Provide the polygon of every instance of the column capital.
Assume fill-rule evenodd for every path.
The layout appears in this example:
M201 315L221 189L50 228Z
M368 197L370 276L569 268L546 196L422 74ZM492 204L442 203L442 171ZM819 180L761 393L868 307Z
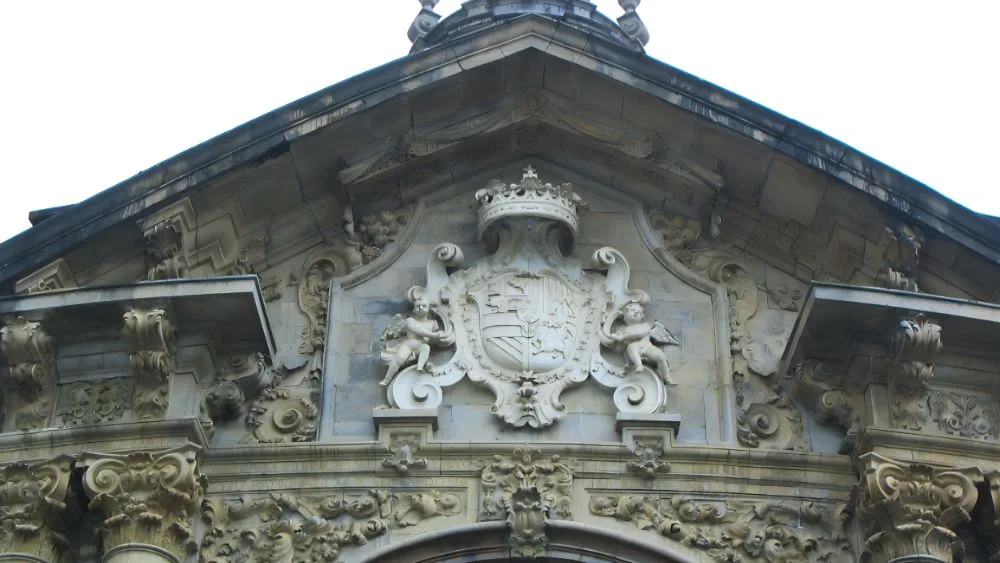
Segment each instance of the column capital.
M51 460L30 464L18 462L0 467L0 553L28 561L57 561L60 547L65 547L66 541L62 534L62 518L67 507L66 500L73 458L66 456L60 456Z

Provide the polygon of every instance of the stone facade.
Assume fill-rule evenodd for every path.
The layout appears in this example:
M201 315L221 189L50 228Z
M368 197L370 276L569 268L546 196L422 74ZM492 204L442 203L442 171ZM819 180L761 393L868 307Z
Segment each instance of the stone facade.
M987 563L999 559L1000 412L996 342L1000 337L1000 228L831 140L643 56L648 35L637 0L624 1L617 24L580 0L473 0L444 20L425 1L409 32L414 52L367 77L347 82L201 146L0 246L0 338L4 413L0 437L0 562L273 562L574 561ZM76 224L94 225L82 239Z

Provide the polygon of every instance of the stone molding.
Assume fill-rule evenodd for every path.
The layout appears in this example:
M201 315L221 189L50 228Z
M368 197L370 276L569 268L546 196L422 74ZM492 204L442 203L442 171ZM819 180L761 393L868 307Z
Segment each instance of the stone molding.
M67 498L71 475L72 457L60 456L54 459L31 464L13 463L0 467L0 553L15 553L27 560L35 559L48 563L57 561L60 550L67 545L63 523L64 517L68 516Z
M135 451L123 454L103 453L83 453L78 462L84 469L83 486L90 499L89 508L98 511L105 517L102 528L104 550L131 543L152 544L168 551L182 561L194 549L192 519L199 509L208 480L201 474L198 459L201 449L192 443L179 447L156 451Z
M64 289L71 289L79 286L64 259L59 259L33 272L15 283L15 293L33 294Z
M863 560L867 563L885 563L917 559L949 563L964 549L955 532L957 527L970 521L970 513L976 504L979 494L976 482L982 479L982 472L976 468L941 468L919 463L898 462L873 453L865 453L858 460L863 473L857 501L858 510L867 527Z

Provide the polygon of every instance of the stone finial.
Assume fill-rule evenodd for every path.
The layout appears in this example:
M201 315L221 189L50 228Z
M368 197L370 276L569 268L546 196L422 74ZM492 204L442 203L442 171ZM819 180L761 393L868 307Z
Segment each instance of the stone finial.
M125 552L138 543L168 552L182 561L196 546L193 540L192 518L201 505L207 480L201 473L197 459L199 448L192 443L167 450L131 452L126 454L86 453L79 459L79 464L86 468L83 478L83 485L90 499L89 508L100 512L104 517L104 549L106 554L112 552Z
M650 38L649 32L644 23L636 12L641 0L619 0L619 4L626 13L617 19L622 30L631 38L637 41L643 45L647 44Z
M408 39L413 43L427 35L435 26L442 17L433 10L439 0L419 0L422 7L420 11L413 21L407 33Z

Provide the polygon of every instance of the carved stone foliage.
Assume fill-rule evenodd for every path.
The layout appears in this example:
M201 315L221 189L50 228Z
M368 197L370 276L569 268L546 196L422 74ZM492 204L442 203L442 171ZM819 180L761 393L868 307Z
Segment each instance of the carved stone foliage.
M741 444L750 447L758 447L766 441L771 449L776 449L802 451L808 449L803 437L803 422L801 414L792 403L791 399L780 385L775 385L768 396L761 402L753 403L737 416L737 437Z
M805 561L830 563L839 562L847 563L856 561L843 527L851 515L845 505L829 505L812 502L780 501L758 502L746 501L706 502L684 497L649 497L625 495L621 496L592 496L588 506L592 514L633 523L641 530L655 531L665 538L706 554L712 560L723 562L752 562L785 563Z
M990 440L996 440L1000 431L1000 410L990 399L984 400L978 397L938 391L931 391L929 397L929 402L932 419L937 422L939 430L951 435Z
M164 416L169 405L169 391L175 369L175 364L173 347L176 331L163 308L132 307L124 315L124 335L128 345L130 366L135 380L135 414L138 419L160 418Z
M266 561L270 563L325 562L339 561L344 550L353 546L363 545L391 529L417 526L426 520L460 514L465 508L463 494L450 491L409 491L396 493L384 490L369 491L326 496L273 494L248 501L242 498L211 498L203 502L203 517L209 528L202 542L199 563L228 563L234 561Z
M349 240L356 242L359 246L362 259L364 264L371 263L382 255L383 250L394 242L412 218L414 210L414 205L409 205L393 210L386 210L367 214L361 217L360 223L355 224L352 207L348 206L344 213L344 228Z
M638 459L627 463L626 468L646 481L651 481L661 474L669 473L671 467L670 463L661 460L664 453L663 438L651 436L636 436L633 452Z
M926 557L930 560L949 562L961 553L962 545L955 533L957 527L970 521L969 513L977 503L978 491L975 482L982 478L981 470L972 468L963 469L939 468L917 463L910 464L893 461L873 453L867 453L860 457L863 472L858 501L859 512L867 527L863 561L874 563L886 563L904 558Z
M0 349L8 366L4 388L11 398L6 403L13 411L14 425L17 430L28 430L42 427L47 424L52 407L51 398L53 394L55 375L54 343L40 322L29 321L22 317L17 317L0 329Z
M147 273L147 280L158 280L184 278L188 269L186 259L182 251L183 245L183 230L180 217L176 217L171 220L156 223L145 232L146 251L150 266Z
M793 370L792 392L795 397L813 409L819 423L832 423L845 428L844 449L849 450L856 443L860 429L860 415L863 396L860 391L848 391L842 376L836 374L829 363L816 360L805 360L798 363Z
M60 418L63 425L82 425L112 422L121 419L126 411L134 408L135 382L128 378L116 378L107 380L76 382L59 386L59 397L56 413Z
M914 226L904 223L899 223L895 229L886 229L886 234L883 250L883 265L878 274L877 280L884 288L918 292L917 279L919 272L919 263L920 253L925 240L923 232Z
M514 451L511 457L498 455L490 462L485 463L480 473L481 490L483 497L479 517L479 521L506 520L509 531L508 543L514 556L526 558L535 558L543 554L547 540L544 532L548 518L561 519L571 519L572 492L574 475L573 462L564 463L559 456L544 457L539 449L525 447Z
M391 443L389 450L391 455L383 459L382 466L388 468L392 469L401 475L407 475L411 469L426 469L429 461L425 458L418 458L416 455L420 448L420 436L417 434L393 434L391 437Z
M934 357L942 348L941 327L930 321L922 314L917 314L909 318L903 318L889 338L889 352L887 357L891 412L894 425L899 428L917 430L923 429L930 415L930 409L927 385L934 377Z
M100 512L104 517L102 536L105 551L126 543L143 543L155 545L172 553L182 561L198 547L193 540L192 517L201 504L207 480L200 472L197 459L198 448L192 444L167 450L121 454L86 453L78 462L87 469L83 477L84 488L90 500L89 508Z
M250 405L246 419L250 433L241 441L248 443L306 442L315 440L319 418L319 407L320 379L317 373L305 373L295 384L290 376L278 373Z
M37 557L45 561L57 561L59 550L67 545L64 533L63 518L67 509L67 496L71 472L72 458L64 455L48 461L32 464L16 463L0 467L0 553Z
M346 275L361 265L361 254L350 244L339 243L332 246L324 247L316 251L306 258L301 272L290 285L297 285L299 309L306 315L309 322L303 329L300 353L312 356L313 360L311 370L318 373L322 372L331 281L336 277Z
M415 305L411 317L395 319L385 337L391 339L383 356L389 367L386 378L389 403L396 408L433 408L441 404L444 389L467 376L472 382L489 389L497 398L491 411L512 427L547 427L566 415L567 407L559 400L563 391L592 377L601 385L613 390L613 401L621 412L650 414L666 409L666 386L672 383L665 347L679 343L665 326L643 315L649 297L645 292L629 288L630 267L621 252L607 246L592 254L590 271L568 255L579 227L578 210L585 205L570 184L543 183L531 167L527 167L520 183L508 184L495 179L475 195L478 202L478 235L491 254L468 268L448 273L464 259L460 248L447 242L434 248L428 261L426 286L410 288L406 297ZM448 350L454 344L454 353L445 361L428 362L433 348Z
M248 413L250 402L258 397L263 389L269 385L274 378L274 373L263 354L258 352L233 353L226 357L215 380L205 393L201 408L202 412L201 422L206 431L211 433L216 423L235 419Z

